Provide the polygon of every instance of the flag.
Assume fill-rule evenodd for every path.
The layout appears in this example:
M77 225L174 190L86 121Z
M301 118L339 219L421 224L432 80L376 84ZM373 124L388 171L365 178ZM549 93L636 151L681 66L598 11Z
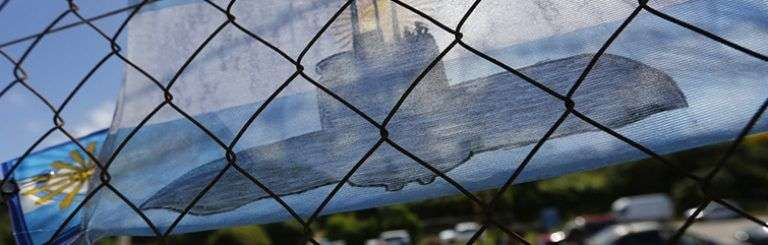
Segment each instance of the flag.
M342 186L319 214L356 210L457 194L456 183L473 192L502 186L541 139L547 138L514 183L537 180L611 165L648 156L606 129L661 154L734 139L765 100L767 64L760 59L643 10L637 12L639 1L524 1L510 4L506 1L482 1L468 17L458 36L392 1L310 1L240 1L231 8L237 25L229 23L226 14L204 1L165 1L145 7L128 23L127 57L136 67L128 66L115 118L101 153L102 159L117 154L109 170L112 184L148 218L143 219L123 200L108 191L98 192L88 207L82 224L93 238L110 235L156 235L147 220L160 232L182 233L240 225L275 222L292 218L283 203L303 219L313 215L336 186ZM752 50L766 51L768 28L764 23L768 4L749 1L675 1L651 2L652 7ZM472 4L441 4L448 1L413 1L415 6L453 29ZM315 35L344 6L343 11L316 40ZM760 119L752 132L766 131L767 123ZM300 67L283 56L301 60ZM571 105L581 116L566 112ZM613 42L604 51L600 49L609 39ZM170 87L168 95L157 84ZM572 104L563 98L572 93ZM464 45L454 43L459 36Z
M87 153L73 142L66 142L29 154L23 159L15 159L2 163L3 176L19 190L6 197L15 239L18 244L43 244L49 241L55 232L63 225L56 239L52 240L53 244L68 244L82 234L81 213L77 213L68 223L64 224L65 219L74 212L77 206L81 204L87 192L91 176L95 173L96 166ZM92 156L97 154L106 136L106 129L82 137L78 140Z

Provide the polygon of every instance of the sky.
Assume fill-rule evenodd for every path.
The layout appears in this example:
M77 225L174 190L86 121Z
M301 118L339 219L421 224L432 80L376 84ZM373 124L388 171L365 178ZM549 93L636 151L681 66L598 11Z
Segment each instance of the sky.
M86 25L76 27L44 36L22 65L29 76L29 84L50 100L57 108L77 84L100 59L109 53L109 43ZM77 137L108 127L111 121L116 99L124 76L123 63L116 57L112 57L90 78L62 112L66 130ZM18 84L0 98L0 118L2 122L0 130L0 161L10 160L19 156L26 150L53 125L53 113L29 91ZM47 1L43 4L38 1L11 0L0 12L0 42L1 50L18 60L30 45L32 40L6 46L4 44L16 39L41 32L61 13L67 9L66 1ZM126 6L126 1L109 1L110 5L96 0L78 0L79 12L86 18ZM93 23L111 36L128 14L118 14ZM13 73L13 65L3 58L0 62L0 86L4 87L15 79ZM43 141L35 150L67 141L66 137L60 132L55 132ZM78 21L75 15L70 14L56 25L60 26ZM125 43L124 33L118 42Z

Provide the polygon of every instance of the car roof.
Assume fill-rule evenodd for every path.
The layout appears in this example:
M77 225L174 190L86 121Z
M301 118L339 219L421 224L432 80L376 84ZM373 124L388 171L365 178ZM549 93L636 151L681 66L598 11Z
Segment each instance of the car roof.
M596 234L588 240L595 242L597 244L602 244L615 239L619 237L627 234L644 232L648 231L659 230L663 229L663 227L660 223L656 222L634 222L632 223L616 224L606 228Z
M407 236L409 235L407 231L405 230L393 230L389 231L381 232L380 237L384 239L388 238L397 237L402 237Z

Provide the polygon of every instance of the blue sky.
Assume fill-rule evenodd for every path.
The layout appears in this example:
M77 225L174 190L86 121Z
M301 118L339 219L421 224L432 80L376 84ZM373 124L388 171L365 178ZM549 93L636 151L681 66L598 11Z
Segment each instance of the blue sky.
M29 75L29 83L52 102L57 107L74 87L101 58L109 53L109 44L86 25L79 26L45 36L22 65ZM68 132L80 136L109 126L124 72L122 62L116 57L111 57L91 78L81 89L62 113ZM19 156L38 138L53 126L52 119L53 113L29 91L18 84L0 98L0 117L2 121L0 145L0 161L11 159ZM47 1L46 2L11 0L0 13L0 44L40 32L67 8L66 1ZM80 13L86 18L126 6L126 1L109 1L110 5L98 0L79 0ZM97 26L111 35L128 15L120 14L94 22ZM0 86L4 87L14 79L13 66L3 58L0 62ZM0 49L18 60L32 42L31 40L0 48ZM57 132L48 137L37 149L66 141L65 136ZM77 21L76 16L70 14L56 26L60 26ZM123 44L125 38L123 34L119 40Z

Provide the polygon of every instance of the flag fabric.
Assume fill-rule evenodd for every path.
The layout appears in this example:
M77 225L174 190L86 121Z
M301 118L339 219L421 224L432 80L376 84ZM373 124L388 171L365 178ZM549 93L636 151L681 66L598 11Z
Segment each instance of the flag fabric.
M17 244L43 244L49 241L51 237L82 201L87 192L91 177L95 171L96 165L81 148L72 142L67 142L44 149L30 154L23 159L15 159L2 163L3 176L19 190L6 197L15 239ZM54 240L52 244L68 244L77 239L82 233L81 213L78 213L62 228L58 237ZM106 137L106 130L102 130L77 139L91 154L96 155ZM17 166L11 175L14 165Z
M462 41L473 49L451 44L457 36L392 1L360 0L350 4L315 42L312 38L346 1L240 1L231 8L237 25L227 24L227 16L204 1L170 0L147 5L128 24L126 58L142 70L128 65L120 102L99 158L106 159L120 150L109 169L111 184L140 209L161 232L179 233L288 220L292 217L272 195L277 195L300 216L309 217L339 182L346 181L320 214L362 209L460 193L448 181L424 166L423 162L473 192L501 186L566 110L567 104L556 95L567 95L600 48L638 7L638 1L492 1L481 1L462 27ZM645 11L640 11L614 40L573 93L574 109L588 118L660 154L733 139L766 99L768 68L766 62ZM647 157L642 151L570 114L545 142L515 182L531 181ZM762 1L673 0L649 2L653 8L760 53L768 52L768 4ZM82 222L91 239L111 235L154 235L146 221L111 191L99 191L86 208ZM453 29L473 1L405 1ZM302 74L296 74L297 66L250 34L256 35L294 59L301 55ZM510 72L490 59L519 71L542 86ZM766 120L759 120L753 132L766 131ZM361 159L366 159L350 177L346 177ZM170 86L170 98L157 85ZM414 88L409 88L416 77L424 77ZM378 129L371 121L386 125L386 131ZM235 142L231 155L225 147Z

